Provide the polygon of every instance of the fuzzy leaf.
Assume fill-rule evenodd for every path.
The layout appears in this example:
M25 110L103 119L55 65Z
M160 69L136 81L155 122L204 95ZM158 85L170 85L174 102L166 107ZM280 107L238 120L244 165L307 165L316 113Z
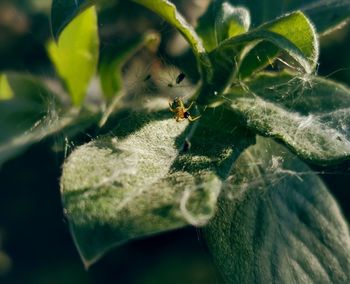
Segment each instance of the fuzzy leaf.
M112 247L132 239L181 227L190 224L198 226L204 225L214 213L217 197L221 189L222 180L226 177L236 157L249 141L245 132L235 127L231 119L224 122L222 116L212 121L209 114L199 120L199 124L188 128L186 122L179 123L169 118L169 111L161 111L152 115L124 113L118 120L123 122L112 135L101 137L94 141L80 147L74 151L65 163L61 181L64 207L70 223L71 231L84 263L89 266ZM184 140L187 135L192 145L190 149L188 143L184 145ZM220 123L223 128L218 130L214 127Z
M87 9L73 20L63 31L60 36L57 43L52 41L48 45L48 51L51 59L58 73L64 82L75 106L81 105L85 96L90 81L95 73L97 67L99 51L99 42L97 26L97 16L95 8L93 7Z
M349 229L335 201L320 178L313 173L310 168L294 156L282 146L269 139L257 138L257 144L247 149L237 161L230 177L225 184L219 202L219 209L215 217L205 229L205 235L209 248L227 283L348 283L350 279L350 242Z
M347 123L350 119L349 109L350 105L350 91L345 87L332 81L316 77L298 78L288 74L283 74L276 76L269 74L263 74L246 85L249 90L255 96L244 95L239 98L239 91L232 90L233 100L231 106L234 112L243 117L248 127L266 136L271 136L283 141L299 155L303 158L311 162L323 165L341 162L350 158L350 131Z
M226 39L243 33L249 31L250 21L250 16L249 11L242 7L237 7L233 6L227 2L219 1L213 1L208 8L206 12L199 20L196 30L199 35L202 39L205 47L207 51L210 51L217 47L220 42Z
M350 18L350 4L348 0L294 0L292 1L286 0L230 0L231 3L235 5L243 5L249 9L252 15L252 20L255 27L265 22L273 19L285 13L289 13L296 10L301 10L309 17L314 24L318 33L320 34L324 34L329 32L340 26Z
M350 108L350 88L335 81L318 76L307 75L303 76L297 76L286 72L280 73L265 72L256 76L246 83L249 90L260 97L269 101L283 105L287 109L299 112L305 115L315 115L333 112L342 109Z

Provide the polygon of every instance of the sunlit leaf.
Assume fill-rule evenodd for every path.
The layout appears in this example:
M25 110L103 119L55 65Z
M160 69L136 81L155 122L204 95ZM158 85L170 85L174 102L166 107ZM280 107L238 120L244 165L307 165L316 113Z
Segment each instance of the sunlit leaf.
M299 12L295 12L270 23L265 24L261 27L259 29L267 30L274 33L278 34L284 37L294 44L304 55L313 69L315 68L318 61L319 50L317 37L316 32L312 24L309 20L303 13Z
M70 22L76 16L85 9L92 5L97 1L93 0L53 0L51 8L51 26L53 35L56 40L58 40L60 34L63 30Z
M305 16L300 12L295 12L263 25L256 29L242 35L223 41L211 54L212 59L218 63L214 66L217 68L215 78L223 85L232 77L232 73L239 66L240 62L245 55L244 51L255 46L258 42L268 42L270 46L274 44L275 48L271 48L259 49L266 54L260 54L262 60L258 57L251 58L254 60L246 61L240 68L240 73L249 74L261 67L266 65L266 59L274 59L278 51L282 51L286 53L299 64L299 72L304 73L311 73L314 69L316 65L318 56L318 41L313 27ZM240 74L236 72L236 77ZM249 69L248 73L245 69Z
M158 15L162 17L182 33L197 55L205 52L205 50L200 39L199 39L197 35L192 28L183 17L177 10L175 5L169 1L165 0L132 0L135 2L144 6L153 11Z
M192 27L185 19L177 10L174 4L167 0L131 0L146 7L154 12L158 15L165 19L168 23L175 27L184 37L187 41L191 47L198 61L198 64L201 71L207 74L211 73L211 62L210 62L205 49L201 40L196 33ZM208 75L206 76L212 76Z
M265 29L283 36L293 43L304 55L310 64L311 70L306 69L304 70L308 73L315 68L318 61L319 50L316 32L307 18L301 13L297 12L283 18L282 21L273 22L263 25L261 28ZM239 68L239 77L242 79L246 78L254 72L265 67L269 64L272 64L276 56L280 54L284 49L272 42L267 41L256 44L253 44L253 48L248 53L243 60Z
M137 238L189 225L202 226L211 218L215 210L217 197L221 189L221 185L231 168L232 164L250 140L247 132L236 127L230 116L209 111L207 115L199 120L198 125L188 127L186 122L179 123L169 117L170 113L166 110L149 115L124 113L117 120L122 122L111 135L105 136L80 147L74 151L65 163L61 182L64 205L74 239L84 262L88 266L115 245ZM215 113L215 120L211 119Z
M187 22L183 16L178 12L174 4L167 0L129 0L146 7L154 12L161 17L165 19L168 23L172 25L183 35L190 45L197 59L198 66L200 71L210 78L211 74L211 65L201 40L191 26ZM101 0L81 0L73 5L72 0L67 1L59 0L54 0L52 8L52 27L54 35L57 37L62 29L78 14L87 7L92 5L96 2L101 2Z
M78 106L81 105L86 94L87 88L96 70L98 61L99 49L99 45L97 17L95 8L93 7L87 9L73 20L61 33L57 43L52 41L48 45L48 51L51 59L58 73L64 82L72 99L74 105Z
M319 177L307 166L282 146L269 139L257 138L257 144L247 149L237 161L231 175L225 184L219 202L219 209L214 219L205 229L205 235L209 248L227 283L347 283L350 279L350 239L348 226L339 209L337 204Z
M8 100L12 98L13 98L13 92L9 84L6 74L0 74L0 101L3 100Z

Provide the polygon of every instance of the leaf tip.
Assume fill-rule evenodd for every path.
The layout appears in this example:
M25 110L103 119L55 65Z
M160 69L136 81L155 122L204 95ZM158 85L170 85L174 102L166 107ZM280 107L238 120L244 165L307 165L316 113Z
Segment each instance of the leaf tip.
M94 0L86 1L81 1L79 0L73 1L53 0L51 8L50 20L51 32L53 39L57 42L59 38L61 33L68 24L79 14L86 9L93 5L95 1Z

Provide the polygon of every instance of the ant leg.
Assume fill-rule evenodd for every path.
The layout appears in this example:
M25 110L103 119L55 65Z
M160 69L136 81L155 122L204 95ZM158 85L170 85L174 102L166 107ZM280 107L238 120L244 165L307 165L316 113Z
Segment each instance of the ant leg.
M169 100L168 104L169 102L169 107L170 111L175 113L176 111L172 108L172 104Z
M180 99L178 99L179 106L182 108L185 108L182 100Z
M185 111L187 111L191 108L194 103L194 102L193 100L187 108L185 108Z
M189 116L188 119L190 122L194 122L195 121L201 117L201 115L194 117Z

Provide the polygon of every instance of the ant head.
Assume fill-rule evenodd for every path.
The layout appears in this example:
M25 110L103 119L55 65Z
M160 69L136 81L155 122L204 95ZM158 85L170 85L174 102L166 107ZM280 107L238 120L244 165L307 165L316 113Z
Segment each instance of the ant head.
M173 101L174 106L175 105L179 105L180 103L180 99L177 97L175 97Z

